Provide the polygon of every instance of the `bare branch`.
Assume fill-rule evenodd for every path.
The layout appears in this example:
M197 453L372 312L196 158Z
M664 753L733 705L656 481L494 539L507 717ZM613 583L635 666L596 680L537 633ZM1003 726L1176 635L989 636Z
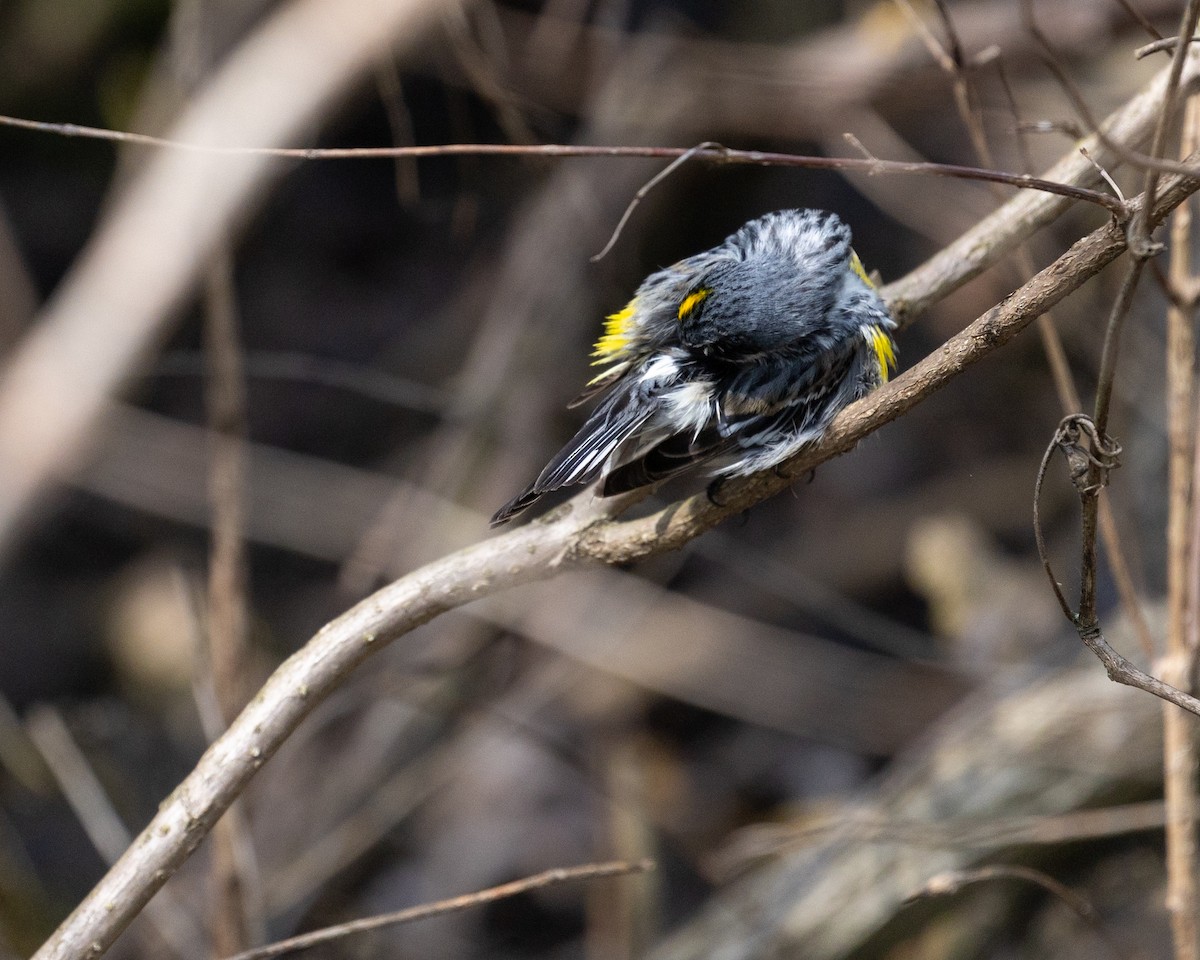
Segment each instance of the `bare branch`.
M695 158L723 164L790 167L826 170L855 170L873 174L932 176L988 182L1049 193L1102 206L1122 219L1127 214L1121 201L1097 191L1027 175L954 164L924 163L857 158L808 156L765 151L737 150L710 143L686 148L557 144L475 144L461 143L432 145L354 148L285 148L238 146L215 146L72 124L58 124L0 115L0 125L71 137L99 139L214 156L286 158L304 160L386 159L467 156L566 158L589 158L593 157L680 160ZM1200 168L1190 172L1200 177Z
M1042 486L1054 453L1060 448L1059 436L1065 423L1061 422L1053 440L1047 446L1036 475L1033 499L1033 521L1036 547L1044 570L1049 580L1053 592L1063 614L1069 621L1074 622L1075 614L1063 591L1061 583L1054 572L1045 540L1040 510Z
M1137 49L1134 54L1136 59L1142 59L1155 53L1174 50L1178 44L1179 37L1172 37L1168 38L1162 38ZM1194 36L1190 42L1196 42Z
M209 497L212 516L205 631L209 675L218 712L218 734L243 706L247 695L247 601L245 527L246 419L244 374L240 347L232 259L226 250L214 256L205 285L205 345L209 368L205 392L211 438L208 474ZM227 953L245 948L250 942L249 879L239 867L239 852L251 842L248 831L241 829L236 807L215 826L210 876L213 898L210 910L210 928L217 953Z
M1055 47L1039 27L1034 16L1032 0L1021 0L1021 12L1026 28L1039 47L1044 63L1053 74L1075 110L1091 131L1096 131L1105 143L1121 155L1124 161L1147 172L1194 175L1194 171L1185 163L1163 159L1161 155L1162 144L1156 139L1149 154L1138 152L1105 137L1080 90L1065 68ZM1173 103L1179 87L1180 74L1175 73L1177 68L1182 69L1183 62L1190 57L1190 44L1178 49L1169 69L1168 100ZM1158 117L1155 129L1161 129L1163 123L1170 123L1174 112L1165 110ZM1190 6L1184 13L1185 22L1190 15Z
M723 150L720 144L713 141L706 141L691 148L680 155L639 188L626 208L608 241L601 250L590 258L591 262L598 262L608 254L616 243L624 227L637 206L651 190L687 161L701 152L710 149Z
M1173 54L1163 108L1159 116L1150 148L1150 156L1156 160L1164 156L1168 132L1176 122L1176 118L1181 79L1185 62L1190 53L1190 44L1178 44ZM1135 238L1131 243L1132 250L1140 256L1149 256L1154 252L1150 237L1151 227L1143 216L1134 221ZM1200 15L1200 0L1189 0L1182 14L1178 36L1190 38L1194 35ZM1152 209L1160 171L1155 165L1148 165L1144 175L1143 192L1148 206Z
M1168 304L1166 361L1168 443L1167 602L1166 657L1160 669L1165 679L1182 690L1195 693L1196 651L1188 641L1188 618L1195 615L1189 604L1189 556L1194 494L1192 487L1195 421L1195 358L1195 304L1172 303ZM1177 960L1200 959L1200 902L1196 889L1197 837L1195 822L1199 808L1196 790L1197 748L1195 722L1177 711L1164 706L1164 796L1168 814L1166 835L1168 887L1167 906L1170 916ZM1170 226L1170 288L1185 289L1192 286L1192 215L1189 202L1176 208ZM1200 147L1200 100L1193 96L1186 103L1180 153L1187 154Z
M1045 873L1023 865L992 865L975 869L952 871L932 877L921 889L912 895L911 899L925 898L955 894L966 885L997 880L1015 879L1035 884L1050 893L1064 903L1099 936L1116 956L1121 958L1133 956L1117 942L1099 914L1088 900Z
M1126 11L1150 36L1154 37L1157 42L1163 39L1161 34L1157 29L1135 4L1132 0L1116 0Z
M226 960L266 960L360 933L411 922L442 914L473 908L552 885L643 873L656 869L653 860L621 861L590 864L566 868L554 868L532 876L476 892L386 914L361 919L313 931L230 957Z

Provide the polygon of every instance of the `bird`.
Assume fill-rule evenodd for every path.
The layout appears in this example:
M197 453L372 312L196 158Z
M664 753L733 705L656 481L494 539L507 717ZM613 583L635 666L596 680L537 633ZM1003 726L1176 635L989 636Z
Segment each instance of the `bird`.
M657 484L693 469L717 479L749 475L778 465L821 437L838 411L888 380L896 365L895 322L853 248L851 230L837 214L813 208L774 211L746 223L717 246L648 275L624 308L608 316L593 352L594 364L602 368L570 406L599 401L578 431L531 483L493 515L492 526L504 524L554 490L599 481L598 496L606 497Z

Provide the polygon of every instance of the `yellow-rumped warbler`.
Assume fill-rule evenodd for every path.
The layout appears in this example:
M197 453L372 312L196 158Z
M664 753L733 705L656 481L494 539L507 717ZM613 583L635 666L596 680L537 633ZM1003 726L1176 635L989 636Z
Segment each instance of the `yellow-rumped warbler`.
M837 412L886 380L895 364L894 322L851 247L851 231L834 213L808 209L778 211L747 223L718 246L648 276L626 307L608 318L594 353L596 365L607 365L572 406L599 394L604 398L569 443L548 464L533 483L496 513L491 524L503 524L550 491L604 477L599 495L610 496L664 480L703 463L717 477L747 475L778 464L821 435Z

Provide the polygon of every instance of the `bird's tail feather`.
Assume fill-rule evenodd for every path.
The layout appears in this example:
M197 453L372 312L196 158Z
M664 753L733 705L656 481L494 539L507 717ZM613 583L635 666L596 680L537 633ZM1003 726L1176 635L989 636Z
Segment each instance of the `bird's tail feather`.
M611 397L594 412L568 444L549 462L535 481L525 490L502 507L491 519L492 527L502 524L529 507L545 494L564 487L589 483L600 474L615 452L640 429L653 412L653 405L640 401L636 395L626 392Z

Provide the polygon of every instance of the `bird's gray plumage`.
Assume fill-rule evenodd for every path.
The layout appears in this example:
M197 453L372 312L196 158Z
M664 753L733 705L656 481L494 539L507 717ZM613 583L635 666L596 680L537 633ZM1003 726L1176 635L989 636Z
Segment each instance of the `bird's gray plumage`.
M529 487L497 512L492 523L504 523L550 491L603 478L600 495L612 495L658 482L704 464L714 476L741 476L774 466L818 438L838 411L887 379L894 358L893 321L852 250L850 229L834 214L817 210L784 210L750 221L718 246L648 276L625 309L609 317L596 349L597 364L605 367L579 399L599 394L601 401L576 434Z

